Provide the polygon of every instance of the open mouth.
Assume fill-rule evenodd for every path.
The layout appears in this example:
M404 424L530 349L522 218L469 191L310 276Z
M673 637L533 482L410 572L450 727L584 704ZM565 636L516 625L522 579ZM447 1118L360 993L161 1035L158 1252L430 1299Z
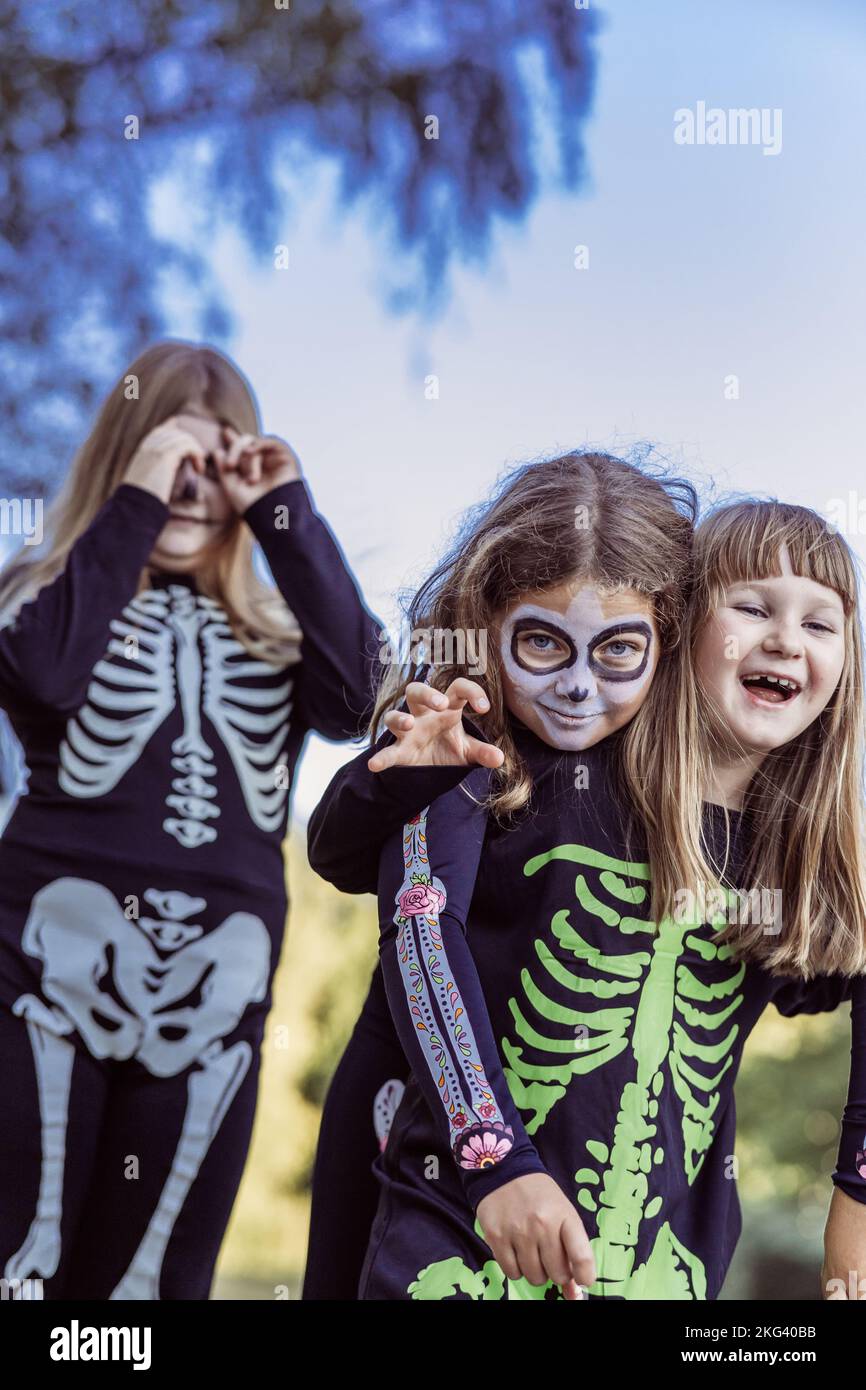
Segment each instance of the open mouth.
M778 705L790 703L801 691L800 683L792 678L763 673L751 673L740 678L740 683L753 701L762 705Z

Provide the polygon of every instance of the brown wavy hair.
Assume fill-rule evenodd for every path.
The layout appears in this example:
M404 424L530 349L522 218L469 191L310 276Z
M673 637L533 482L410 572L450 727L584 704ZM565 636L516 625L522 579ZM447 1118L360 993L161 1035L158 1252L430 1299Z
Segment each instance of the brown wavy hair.
M658 672L677 657L683 632L692 558L692 539L698 500L692 483L603 453L586 451L526 464L505 476L491 498L468 513L448 553L407 604L405 618L413 632L490 632L497 612L528 591L545 590L580 577L609 590L633 589L651 600L660 637L661 659L644 704L618 739L617 777L623 782L624 804L635 807L653 870L653 893L672 891L676 868L663 820L654 813L657 797L651 779L665 776L664 763L654 757L659 719ZM511 737L498 658L489 662L483 679L491 710L483 716L473 715L486 736L505 752L505 763L495 772L488 805L491 813L503 820L527 806L532 790L531 776ZM467 661L443 662L429 667L412 652L407 659L387 667L370 725L371 742L379 735L383 713L399 705L410 681L426 678L441 691L456 678L473 674Z

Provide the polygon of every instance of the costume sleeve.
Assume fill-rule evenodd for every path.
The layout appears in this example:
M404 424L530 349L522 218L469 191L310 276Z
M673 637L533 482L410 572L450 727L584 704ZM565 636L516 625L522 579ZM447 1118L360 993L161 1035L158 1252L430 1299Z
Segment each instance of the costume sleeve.
M780 980L772 999L777 1010L785 1017L834 1011L841 1003L850 1000L854 981L852 977L837 974L818 974L809 981L788 978Z
M858 976L852 981L851 1000L851 1028L852 1032L851 1063L848 1096L843 1116L836 1168L832 1176L833 1183L857 1202L866 1203L866 977Z
M401 829L405 822L464 780L473 769L468 765L391 767L375 774L366 767L373 754L397 741L387 730L372 748L365 749L336 772L308 822L308 860L316 873L345 893L376 893L378 860L385 841ZM485 736L464 717L465 726L476 738Z
M473 1210L486 1195L519 1176L547 1171L524 1128L506 1082L478 974L467 939L467 922L483 847L487 816L484 806L489 770L475 767L463 786L446 793L388 840L381 855L379 878L380 952L388 1000L397 1030L415 1077L430 1106L437 1127L454 1158L466 1196Z
M67 714L79 709L85 698L94 665L103 657L111 639L119 612L137 591L141 573L169 516L168 506L148 490L125 482L108 498L91 523L71 547L63 571L20 608L13 621L0 630L0 703L10 711L35 703Z
M329 739L357 738L369 720L381 668L382 624L369 612L343 555L329 528L315 511L304 478L277 486L254 503L242 514L262 548L280 593L297 619L302 632L301 662L295 684L295 706L308 727Z

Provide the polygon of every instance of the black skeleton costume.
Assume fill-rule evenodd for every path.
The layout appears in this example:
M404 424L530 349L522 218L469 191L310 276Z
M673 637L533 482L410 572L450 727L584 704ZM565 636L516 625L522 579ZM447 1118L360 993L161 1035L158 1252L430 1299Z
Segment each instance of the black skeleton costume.
M253 655L235 636L221 605L199 592L191 576L162 573L138 596L135 590L169 510L156 496L132 484L120 485L70 551L64 571L0 631L0 699L24 748L30 782L0 841L0 1055L7 1083L0 1094L0 1278L41 1281L45 1298L204 1299L246 1159L255 1107L260 1049L287 908L282 852L294 767L310 729L334 740L356 736L370 703L379 630L301 479L272 489L243 513L303 634L299 662L277 665Z

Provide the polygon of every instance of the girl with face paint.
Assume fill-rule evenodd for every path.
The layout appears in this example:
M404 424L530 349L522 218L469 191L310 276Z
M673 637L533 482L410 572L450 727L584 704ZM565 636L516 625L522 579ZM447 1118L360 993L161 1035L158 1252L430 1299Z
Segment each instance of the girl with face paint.
M597 1214L584 1228L573 1207L574 1138L546 1123L538 1148L530 1141L547 1112L531 1108L542 1091L544 1043L552 1022L574 1017L575 984L558 972L559 998L521 969L527 920L557 918L521 887L542 843L547 864L556 838L578 842L602 876L578 892L585 959L594 927L623 920L613 887L634 863L634 817L621 818L623 785L633 806L688 796L696 771L685 765L672 792L663 791L671 769L657 733L679 684L673 669L651 723L628 722L648 701L655 672L672 668L669 628L639 586L612 583L609 572L601 583L582 575L513 595L491 615L492 648L501 658L484 673L491 699L467 677L405 686L406 710L390 710L373 759L358 758L338 775L309 826L313 867L349 891L369 891L371 850L402 813L407 823L383 854L380 875L382 982L377 976L336 1078L319 1145L305 1297L349 1297L353 1263L331 1241L321 1214L326 1193L337 1213L351 1205L336 1190L337 1135L363 1141L361 1113L349 1100L392 1064L390 1095L402 1093L399 1055L386 1056L385 992L413 1070L374 1173L383 1191L363 1276L361 1297L465 1297L492 1249L514 1297L544 1296L545 1273L572 1298L576 1281L590 1283L590 1297L713 1297L724 1274L740 1216L728 1181L720 1182L719 1157L732 1142L733 1110L723 1103L718 1128L709 1127L700 1151L706 1176L689 1197L671 1169L657 1196L693 1248L690 1278L660 1277L657 1294L647 1292L648 1267L656 1257L662 1222L648 1223L632 1251L618 1248L610 1232L627 1220L614 1169L598 1177L608 1198L598 1209L588 1187L577 1201ZM742 1040L770 997L784 1014L833 1007L846 992L846 981L783 982L755 967L740 998ZM422 1153L431 1153L437 1118L449 1182L438 1188L450 1211L469 1212L460 1241L449 1245L430 1210L430 1183L418 1179ZM736 872L735 840L719 806L704 811L707 875ZM699 988L730 994L722 953L689 933L679 969L705 974ZM601 1016L585 1018L588 1057L567 1065L568 1039L546 1040L559 1060L555 1085L592 1068ZM609 1071L600 1090L587 1075L573 1103L611 1105L618 1085ZM505 835L490 824L480 832L466 807L467 798L504 808ZM436 981L447 978L463 989L449 1029L447 1000L436 999ZM639 833L651 864L660 860L657 816ZM506 706L506 731L496 748L482 737L492 728L498 699ZM697 1217L700 1191L718 1223L711 1242ZM468 1284L441 1283L440 1272L458 1255ZM605 999L624 992L603 979L578 986ZM364 1185L344 1171L342 1188L364 1208ZM644 1250L640 1278L622 1279L622 1264ZM485 1078L484 1096L470 1104L472 1067ZM676 873L683 861L665 844L661 870ZM630 891L648 906L655 883L635 882ZM449 1055L449 1036L470 1056L469 1081L458 1054ZM648 1023L637 1015L631 1045L643 1038ZM447 566L440 570L443 593L454 592ZM737 1070L739 1045L721 1073ZM510 1097L533 1121L525 1129ZM477 720L474 730L462 720L468 705ZM563 774L579 759L573 787ZM607 554L622 541L610 528ZM471 575L475 557L470 543L465 564ZM612 945L603 932L593 952ZM531 791L533 814L520 818ZM508 867L523 853L522 874ZM419 1087L430 1104L417 1110ZM517 747L505 768L508 739ZM650 988L638 1009L652 1008ZM508 1040L517 1019L520 1043ZM475 945L469 956L462 929Z

